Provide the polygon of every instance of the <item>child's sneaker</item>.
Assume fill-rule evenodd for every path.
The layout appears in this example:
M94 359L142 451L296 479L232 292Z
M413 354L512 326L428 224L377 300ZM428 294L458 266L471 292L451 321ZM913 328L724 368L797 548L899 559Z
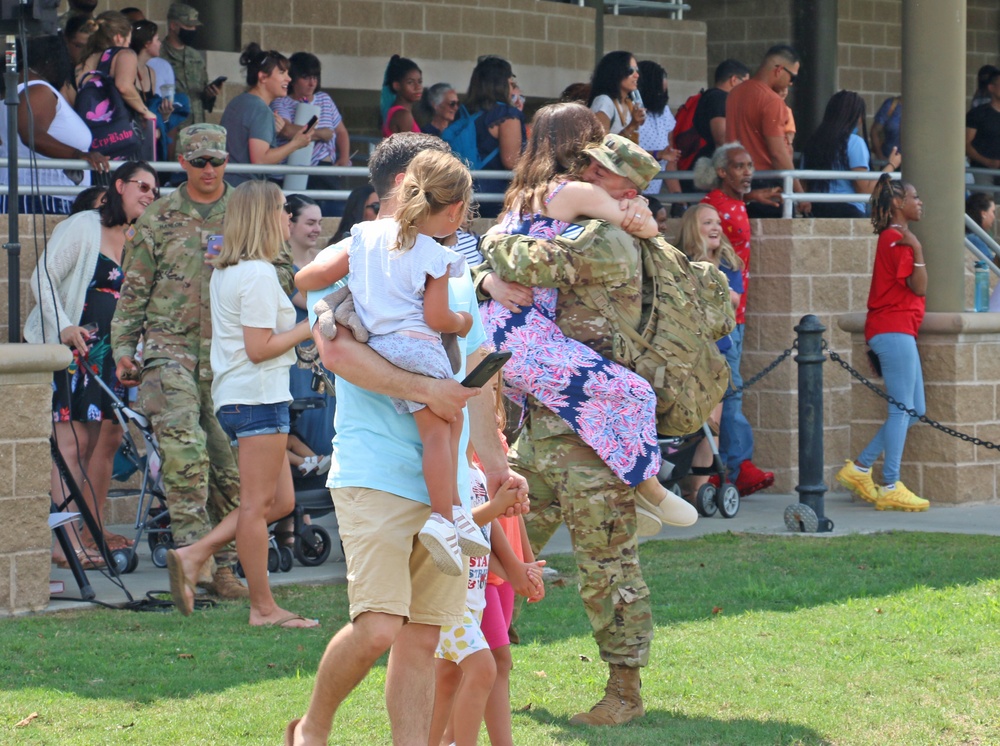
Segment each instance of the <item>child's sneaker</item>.
M491 548L482 531L474 522L471 516L464 508L453 507L453 513L459 546L463 554L470 557L484 557L490 554Z
M419 532L418 537L431 556L436 566L446 575L457 576L463 574L464 566L459 547L457 533L454 525L446 520L439 513L432 513L430 517Z
M861 471L853 461L847 460L842 468L836 475L837 482L858 498L873 504L877 502L879 491L872 478L870 471Z
M774 473L762 470L754 464L749 459L742 462L739 472L734 483L741 497L745 497L772 486L774 482Z
M878 487L878 499L875 504L876 510L898 510L908 512L920 512L927 511L929 507L929 501L918 496L911 492L901 481L897 481L893 487Z

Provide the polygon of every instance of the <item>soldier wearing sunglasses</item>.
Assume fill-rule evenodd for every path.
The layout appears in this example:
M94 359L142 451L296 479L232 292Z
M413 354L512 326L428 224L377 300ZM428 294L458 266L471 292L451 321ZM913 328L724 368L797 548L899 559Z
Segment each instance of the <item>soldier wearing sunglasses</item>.
M139 386L137 407L149 417L162 452L164 485L174 541L179 547L194 543L239 504L239 475L228 440L215 416L211 394L210 344L212 335L209 289L212 270L208 246L220 237L227 204L232 190L223 179L227 158L225 129L217 124L196 124L181 130L177 142L178 158L188 178L173 193L153 203L128 233L123 268L125 277L110 334L118 378L127 386ZM237 555L230 545L215 555L215 564L197 584L223 599L247 598L247 590L232 571ZM277 264L279 280L288 292L292 288L291 262L286 248ZM136 349L141 335L144 339L142 362L137 362Z

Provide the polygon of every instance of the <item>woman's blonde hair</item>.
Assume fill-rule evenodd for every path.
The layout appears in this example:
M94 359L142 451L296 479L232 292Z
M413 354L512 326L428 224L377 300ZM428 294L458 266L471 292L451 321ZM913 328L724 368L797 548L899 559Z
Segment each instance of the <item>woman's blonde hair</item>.
M398 240L392 250L409 250L414 244L420 227L426 219L439 213L455 203L463 202L468 214L472 197L472 179L468 168L452 154L438 151L422 151L410 162L398 190L399 205L395 217L400 229ZM455 228L463 221L460 217Z
M724 265L731 270L742 270L743 263L736 253L724 232L720 229L721 242L718 251L713 255L709 250L705 239L700 232L699 223L699 214L706 209L717 213L716 207L705 203L699 203L686 211L682 218L680 238L680 248L691 261L709 261L717 266Z
M285 202L281 189L274 183L261 180L250 180L238 186L233 192L227 206L223 230L223 245L214 261L214 267L221 268L236 265L241 260L260 260L271 262L281 253L284 243L280 214Z

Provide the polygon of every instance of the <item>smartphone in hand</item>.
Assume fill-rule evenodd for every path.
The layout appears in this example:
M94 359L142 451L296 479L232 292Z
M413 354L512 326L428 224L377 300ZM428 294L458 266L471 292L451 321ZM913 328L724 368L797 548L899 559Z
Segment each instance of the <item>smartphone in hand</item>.
M314 115L311 119L309 119L304 128L303 133L309 132L315 125L318 120L318 116Z
M488 354L465 379L461 382L463 386L474 388L480 387L486 384L503 366L508 361L511 356L511 352L507 351L497 351Z

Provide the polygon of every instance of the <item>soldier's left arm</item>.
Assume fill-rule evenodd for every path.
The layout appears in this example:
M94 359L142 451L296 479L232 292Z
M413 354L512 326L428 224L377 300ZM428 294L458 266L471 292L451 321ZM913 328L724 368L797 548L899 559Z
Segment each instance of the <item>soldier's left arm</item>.
M122 265L123 277L120 295L111 324L111 344L115 363L124 357L134 358L139 339L145 327L147 308L155 281L156 261L149 229L146 225L132 226L133 236L127 237Z
M292 264L292 257L290 247L286 243L273 263L277 273L278 280L282 288L287 295L292 296L296 291L294 284L294 272Z
M488 263L504 281L535 287L569 288L575 285L617 283L624 282L634 276L638 268L638 251L631 236L619 229L599 221L588 221L583 232L574 238L561 235L549 240L520 235L487 234L482 239L481 250Z

